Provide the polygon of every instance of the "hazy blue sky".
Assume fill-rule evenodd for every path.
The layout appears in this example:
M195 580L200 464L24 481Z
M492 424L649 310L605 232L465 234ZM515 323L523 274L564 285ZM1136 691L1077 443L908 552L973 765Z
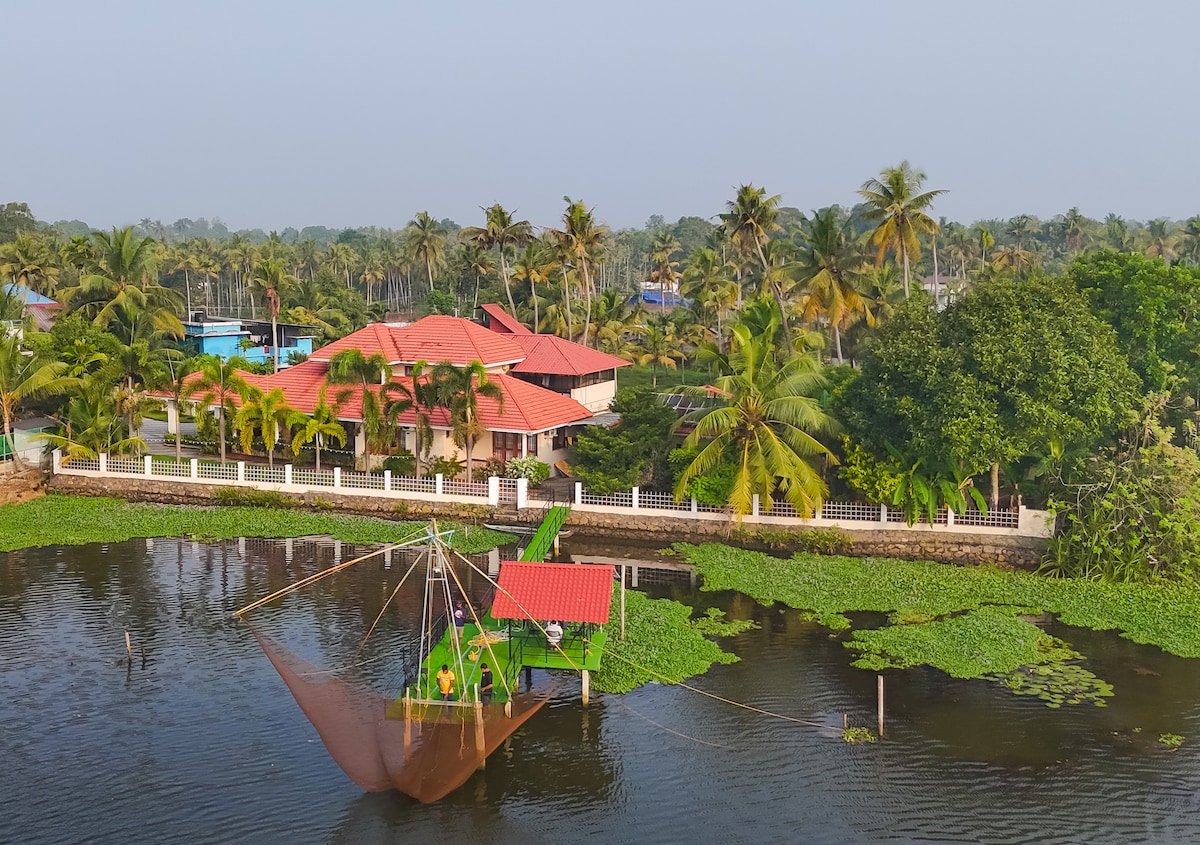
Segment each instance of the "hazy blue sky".
M583 199L614 227L641 225L649 215L717 215L738 184L753 181L802 209L852 202L862 181L904 158L928 172L928 186L950 189L934 211L962 221L1027 212L1050 216L1076 204L1090 216L1183 217L1200 212L1195 69L1200 2L846 2L601 0L597 2L371 2L367 0L8 2L4 8L5 121L0 136L0 201L26 200L41 219L81 218L99 227L150 218L219 217L231 227L401 225L420 209L470 225L482 216L477 207L498 201L541 226L557 222L564 194Z

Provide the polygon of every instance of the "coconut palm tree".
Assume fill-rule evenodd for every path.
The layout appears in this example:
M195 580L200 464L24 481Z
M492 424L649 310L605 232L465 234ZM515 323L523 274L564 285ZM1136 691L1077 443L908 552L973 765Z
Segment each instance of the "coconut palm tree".
M465 366L457 366L447 362L435 364L430 375L431 392L438 406L445 407L449 413L454 443L464 448L468 483L473 480L472 466L474 442L486 431L479 420L477 400L481 396L494 399L503 414L503 394L498 384L488 380L483 364L477 360Z
M516 306L512 295L507 260L507 247L521 248L532 239L532 228L529 220L515 220L514 215L497 202L493 205L483 210L485 214L485 225L481 227L467 227L460 232L460 237L486 250L496 249L499 254L502 281L504 285L511 313L516 317Z
M1006 234L1014 240L1017 251L1021 250L1024 242L1031 237L1032 237L1036 230L1032 219L1029 215L1021 214L1011 218L1008 222L1006 229Z
M327 438L336 440L344 448L347 437L344 427L337 421L335 408L330 406L326 400L326 386L322 385L319 390L317 403L311 415L295 414L290 423L300 425L292 440L292 450L294 455L299 455L301 448L311 442L314 446L316 462L315 467L318 473L321 469L320 460L321 448Z
M20 233L13 242L0 246L0 276L29 290L51 298L55 296L61 269L59 257L44 237Z
M650 249L650 260L651 264L648 279L650 283L658 285L663 299L661 304L666 305L666 293L668 289L674 291L680 279L680 274L678 270L678 262L672 260L672 256L679 252L681 248L678 241L669 229L662 229L656 234Z
M60 361L48 361L34 354L28 354L17 334L0 333L0 415L3 421L3 435L16 464L20 465L12 432L12 424L19 409L27 402L65 392L78 384L78 380L66 375L67 364Z
M1073 258L1081 252L1086 244L1091 221L1082 214L1077 207L1073 207L1057 220L1057 230L1066 252Z
M715 316L717 338L723 337L723 324L729 309L733 307L738 297L738 286L733 277L734 267L719 251L702 245L693 250L689 256L687 266L681 276L681 295L700 303Z
M996 240L992 232L988 229L982 226L975 226L977 241L981 251L980 262L980 271L982 271L987 262L987 250L996 244Z
M72 391L65 410L60 416L60 428L57 433L38 435L40 439L62 452L64 461L79 460L94 460L101 454L121 454L140 451L147 447L140 437L128 435L108 382L102 378L87 378L80 381L78 389Z
M245 394L249 388L243 374L249 368L249 362L241 356L234 356L225 361L218 355L202 355L197 358L197 367L200 377L191 383L186 394L189 398L201 393L200 402L206 407L216 403L218 407L219 456L222 463L226 462L226 409L233 396Z
M781 197L777 195L767 197L765 190L751 185L743 185L738 188L734 199L726 203L727 211L720 215L722 220L721 227L734 247L744 258L757 257L762 276L764 290L769 288L776 301L788 351L792 350L790 334L786 330L787 318L783 292L779 285L771 282L771 264L764 251L764 246L770 239L771 233L783 230L777 219Z
M652 369L652 387L657 387L657 367L661 365L670 369L676 369L676 361L684 357L679 348L679 342L674 333L672 324L665 319L660 321L652 320L645 325L636 328L636 332L639 336L633 347L634 359L643 366L649 364Z
M444 227L426 211L421 211L408 224L408 245L413 255L425 265L427 272L427 278L430 292L434 289L435 268L440 268L445 262L445 252L449 234Z
M107 327L115 310L129 304L140 309L151 309L157 322L166 322L173 318L172 326L182 335L182 329L177 316L183 303L177 293L150 281L155 275L158 244L152 239L135 236L132 226L107 232L92 232L94 258L81 276L77 286L63 290L60 295L70 311L81 310L99 326Z
M1142 251L1148 257L1158 257L1169 263L1173 259L1179 256L1175 249L1176 238L1169 228L1170 224L1167 218L1158 218L1148 221L1147 226L1148 241Z
M273 466L274 450L278 441L280 429L288 430L295 420L296 410L289 405L281 388L276 387L265 393L260 388L250 387L243 396L243 401L235 417L234 426L240 433L240 439L244 454L250 454L255 431L261 432L269 465Z
M903 269L904 287L906 299L910 294L910 265L920 257L920 234L937 234L940 230L938 224L927 212L936 197L946 192L940 189L921 192L926 176L922 170L912 168L906 160L897 166L883 170L880 177L867 180L858 192L866 201L868 208L864 215L866 219L880 221L871 238L877 247L876 263L881 264L887 251L893 252Z
M718 407L696 411L684 418L696 426L684 441L684 448L700 449L697 456L680 476L674 494L682 499L692 478L709 475L723 465L733 463L735 473L729 501L735 515L750 513L755 493L766 511L772 510L776 496L781 496L806 517L821 507L828 489L812 459L833 460L831 452L815 435L831 435L837 427L812 395L824 384L817 362L809 355L779 355L769 336L754 333L748 325L735 325L732 330L732 353L709 356L720 373L714 384L724 398ZM711 401L713 396L706 388L679 388L678 391Z
M1189 260L1193 266L1200 266L1200 216L1193 216L1186 221L1181 232L1179 243L1179 251L1181 256Z
M874 325L874 319L867 302L859 291L862 281L862 272L868 262L868 253L861 243L852 237L849 220L840 221L834 209L827 208L817 212L802 235L795 263L796 280L808 290L800 316L805 322L813 322L821 313L826 316L832 328L838 362L843 362L841 335L855 314L864 313L869 325Z
M574 201L564 195L568 206L563 215L564 229L555 231L555 236L560 240L566 253L570 255L576 271L580 273L586 304L582 345L588 345L590 332L593 290L591 267L602 258L605 247L605 237L609 231L608 226L596 221L593 210L588 208L582 201ZM568 314L571 309L568 302Z
M273 369L276 374L279 370L279 339L277 320L281 306L281 298L288 288L297 282L296 278L286 270L286 266L283 258L263 257L255 261L250 278L250 287L252 296L261 296L271 318L272 330Z
M539 301L537 285L548 282L550 274L555 267L554 259L546 254L545 244L535 239L527 243L522 253L516 257L512 270L512 279L529 283L534 316L533 321L535 331L540 322Z

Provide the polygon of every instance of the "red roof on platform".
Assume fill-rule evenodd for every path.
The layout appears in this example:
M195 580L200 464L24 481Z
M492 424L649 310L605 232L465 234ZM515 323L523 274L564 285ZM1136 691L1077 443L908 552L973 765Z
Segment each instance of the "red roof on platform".
M541 621L551 620L602 624L608 621L613 585L613 568L607 565L504 561L501 566L492 614L497 619L533 619Z
M512 339L523 348L526 358L511 368L511 372L573 376L579 376L613 370L620 367L630 366L630 362L554 335L544 334L512 335Z

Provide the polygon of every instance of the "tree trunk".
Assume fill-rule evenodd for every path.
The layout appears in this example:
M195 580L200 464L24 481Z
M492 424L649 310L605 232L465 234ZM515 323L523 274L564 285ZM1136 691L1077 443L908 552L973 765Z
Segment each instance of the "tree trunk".
M591 283L586 260L582 260L582 265L584 273L584 283L586 302L585 324L583 334L582 343L585 347L588 345L590 330L590 324L592 305L592 298Z
M772 280L769 284L777 303L781 319L781 325L785 342L785 347L790 357L794 352L784 304L782 289ZM756 241L756 247L760 260L765 280L769 279L770 272L769 267L760 243Z
M321 441L321 435L318 433L315 439L315 468L318 473L321 469L320 459Z
M176 424L177 428L175 434L175 455L177 465L181 463L181 447L182 431L181 408L181 403L178 395L175 402L176 410Z
M564 297L567 316L568 340L573 340L573 315L571 305L569 279L565 262L562 266L563 277Z
M279 349L277 325L277 313L272 309L271 319L272 325L272 343L274 363L274 372L278 373L280 368L279 365Z
M834 335L838 364L844 363L841 341L841 336L839 326L835 322L832 327Z
M510 312L515 319L516 316L516 308L511 289L511 285L508 272L506 260L504 253L503 247L501 247L500 252L501 272L506 294L509 304Z
M219 433L219 446L220 460L223 465L226 461L226 439L225 416L224 397L222 396L218 413Z
M906 301L910 296L910 277L909 258L906 247L902 243L901 248L904 276L904 289Z
M538 325L540 321L539 316L539 309L535 281L531 273L530 280L531 296L534 312L533 332L538 332Z
M430 293L434 288L432 274L432 268L431 259L427 256L426 258L427 272Z
M467 481L469 485L473 480L473 465L472 461L473 451L473 442L474 438L468 435L464 439L464 446L466 459Z
M992 464L991 471L991 490L990 507L994 510L998 507L999 497L999 473L1000 467L998 462Z
M939 303L939 290L940 286L938 258L936 242L936 235L932 239L932 248L934 271L934 286L935 308Z

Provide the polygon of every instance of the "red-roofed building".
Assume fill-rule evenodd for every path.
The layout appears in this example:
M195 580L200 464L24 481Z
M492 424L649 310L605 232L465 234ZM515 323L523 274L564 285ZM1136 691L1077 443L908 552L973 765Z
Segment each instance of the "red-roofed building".
M603 624L608 621L613 587L613 568L607 565L504 561L501 565L497 590L491 613L495 619L542 620L578 623Z
M551 465L566 457L567 444L574 427L588 422L595 413L606 411L615 391L615 369L627 362L556 337L533 334L509 317L509 331L502 334L460 317L430 316L409 324L373 324L312 353L307 361L269 376L244 375L249 383L264 392L279 387L292 407L309 415L316 408L321 388L327 385L329 361L340 352L356 348L365 356L381 353L391 369L391 381L411 389L413 378L421 378L432 365L444 362L462 366L479 360L504 397L502 403L481 395L477 398L479 421L485 430L475 441L472 455L477 464L492 458L503 462L530 454ZM363 386L335 384L326 386L326 402L334 405L359 457L366 454L362 404ZM444 409L436 408L428 413L434 433L430 456L461 459L464 450L454 444L449 416ZM415 448L416 410L401 415L396 447ZM168 408L169 430L174 431L175 408ZM418 362L426 362L422 373L415 372ZM375 464L386 456L373 455Z

